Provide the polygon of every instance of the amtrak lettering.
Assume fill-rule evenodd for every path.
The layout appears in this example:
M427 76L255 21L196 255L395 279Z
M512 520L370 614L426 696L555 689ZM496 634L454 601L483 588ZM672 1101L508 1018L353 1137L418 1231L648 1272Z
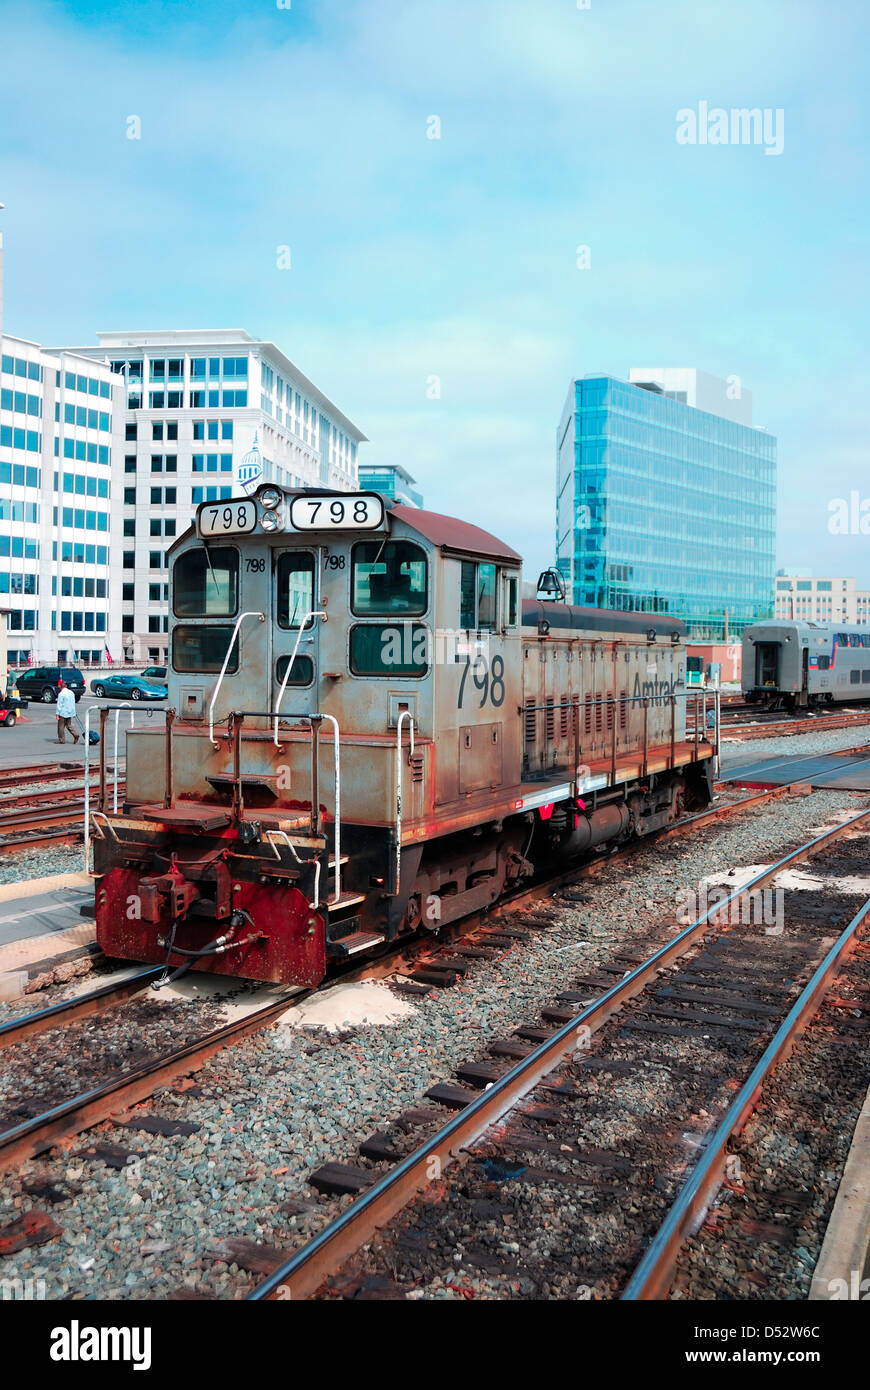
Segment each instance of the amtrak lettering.
M641 683L639 677L636 673L634 682L633 695L635 699L648 698L653 706L660 706L666 704L674 693L677 680L670 681L656 677L655 679Z

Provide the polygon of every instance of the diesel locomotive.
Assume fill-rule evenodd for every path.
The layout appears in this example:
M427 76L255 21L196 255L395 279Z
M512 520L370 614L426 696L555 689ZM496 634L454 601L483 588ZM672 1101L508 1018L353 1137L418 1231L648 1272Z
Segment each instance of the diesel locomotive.
M537 598L523 599L520 555L496 537L465 521L397 504L379 494L292 490L265 484L250 497L199 506L194 525L172 546L169 694L165 725L154 719L127 731L125 802L114 811L100 742L102 794L90 817L98 942L109 956L312 987L324 976L329 962L372 951L402 934L437 929L494 902L513 885L539 871L666 825L710 800L719 731L706 729L706 694L686 691L685 628L675 618L572 607L552 571L539 582Z
M773 709L801 709L870 699L870 629L844 624L831 625L802 621L770 621L749 626L743 634L742 685L746 700Z

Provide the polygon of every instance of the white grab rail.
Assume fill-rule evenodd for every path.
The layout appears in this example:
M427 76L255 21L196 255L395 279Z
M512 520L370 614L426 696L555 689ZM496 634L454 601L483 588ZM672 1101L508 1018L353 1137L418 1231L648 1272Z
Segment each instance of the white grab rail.
M89 839L90 811L90 716L95 710L99 711L100 707L91 705L85 714L84 732L84 850L85 872L90 872L90 854ZM117 812L118 796L118 767L117 752L118 720L122 708L129 708L131 728L135 725L135 707L128 702L122 702L115 710L114 767L113 810ZM101 758L105 757L102 751Z
M209 707L209 727L210 741L214 748L219 748L219 744L214 738L214 706L226 672L227 666L242 624L245 619L252 616L256 616L260 622L265 622L265 612L250 610L239 615L236 620L233 632L213 694Z
M292 668L295 661L301 639L308 622L315 617L327 617L324 610L310 610L305 616L300 624L292 654L283 679L275 709L274 738L275 747L280 749L278 734L279 719L281 707Z
M396 893L398 895L400 888L401 846L402 810L402 745L401 741L403 721L407 718L409 722L410 744L409 743L410 755L414 756L414 723L413 718L409 710L405 709L399 712L397 723L397 756L396 779L396 869L395 873Z
M294 845L285 831L278 829L272 829L265 832L265 837L276 856L280 861L280 856L274 841L274 837L280 836L287 844L296 863L302 865L311 862L301 859L297 853ZM315 869L314 878L314 900L311 905L312 909L319 909L319 883L321 866L319 856L313 860Z
M335 804L334 809L334 853L335 883L334 902L339 903L341 896L341 797L340 774L340 755L339 744L340 732L337 719L331 715L325 713L320 716L331 723L333 727L334 755Z

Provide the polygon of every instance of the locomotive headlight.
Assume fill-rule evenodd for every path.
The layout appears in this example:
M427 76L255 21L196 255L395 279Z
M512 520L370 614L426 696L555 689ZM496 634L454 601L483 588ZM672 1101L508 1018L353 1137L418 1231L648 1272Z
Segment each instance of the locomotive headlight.
M272 510L278 507L281 502L281 494L276 488L265 488L259 494L259 500L263 508L268 510Z
M282 516L278 513L274 511L266 511L260 518L260 527L267 532L276 532L283 529L284 522Z

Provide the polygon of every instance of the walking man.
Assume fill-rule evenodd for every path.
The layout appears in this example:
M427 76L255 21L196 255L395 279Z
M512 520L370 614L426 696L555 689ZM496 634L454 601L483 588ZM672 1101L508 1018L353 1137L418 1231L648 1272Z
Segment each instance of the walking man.
M79 734L73 729L72 721L76 711L75 698L72 690L67 686L63 686L59 691L57 699L57 744L65 744L67 730L72 734L74 743L77 744L79 740Z

